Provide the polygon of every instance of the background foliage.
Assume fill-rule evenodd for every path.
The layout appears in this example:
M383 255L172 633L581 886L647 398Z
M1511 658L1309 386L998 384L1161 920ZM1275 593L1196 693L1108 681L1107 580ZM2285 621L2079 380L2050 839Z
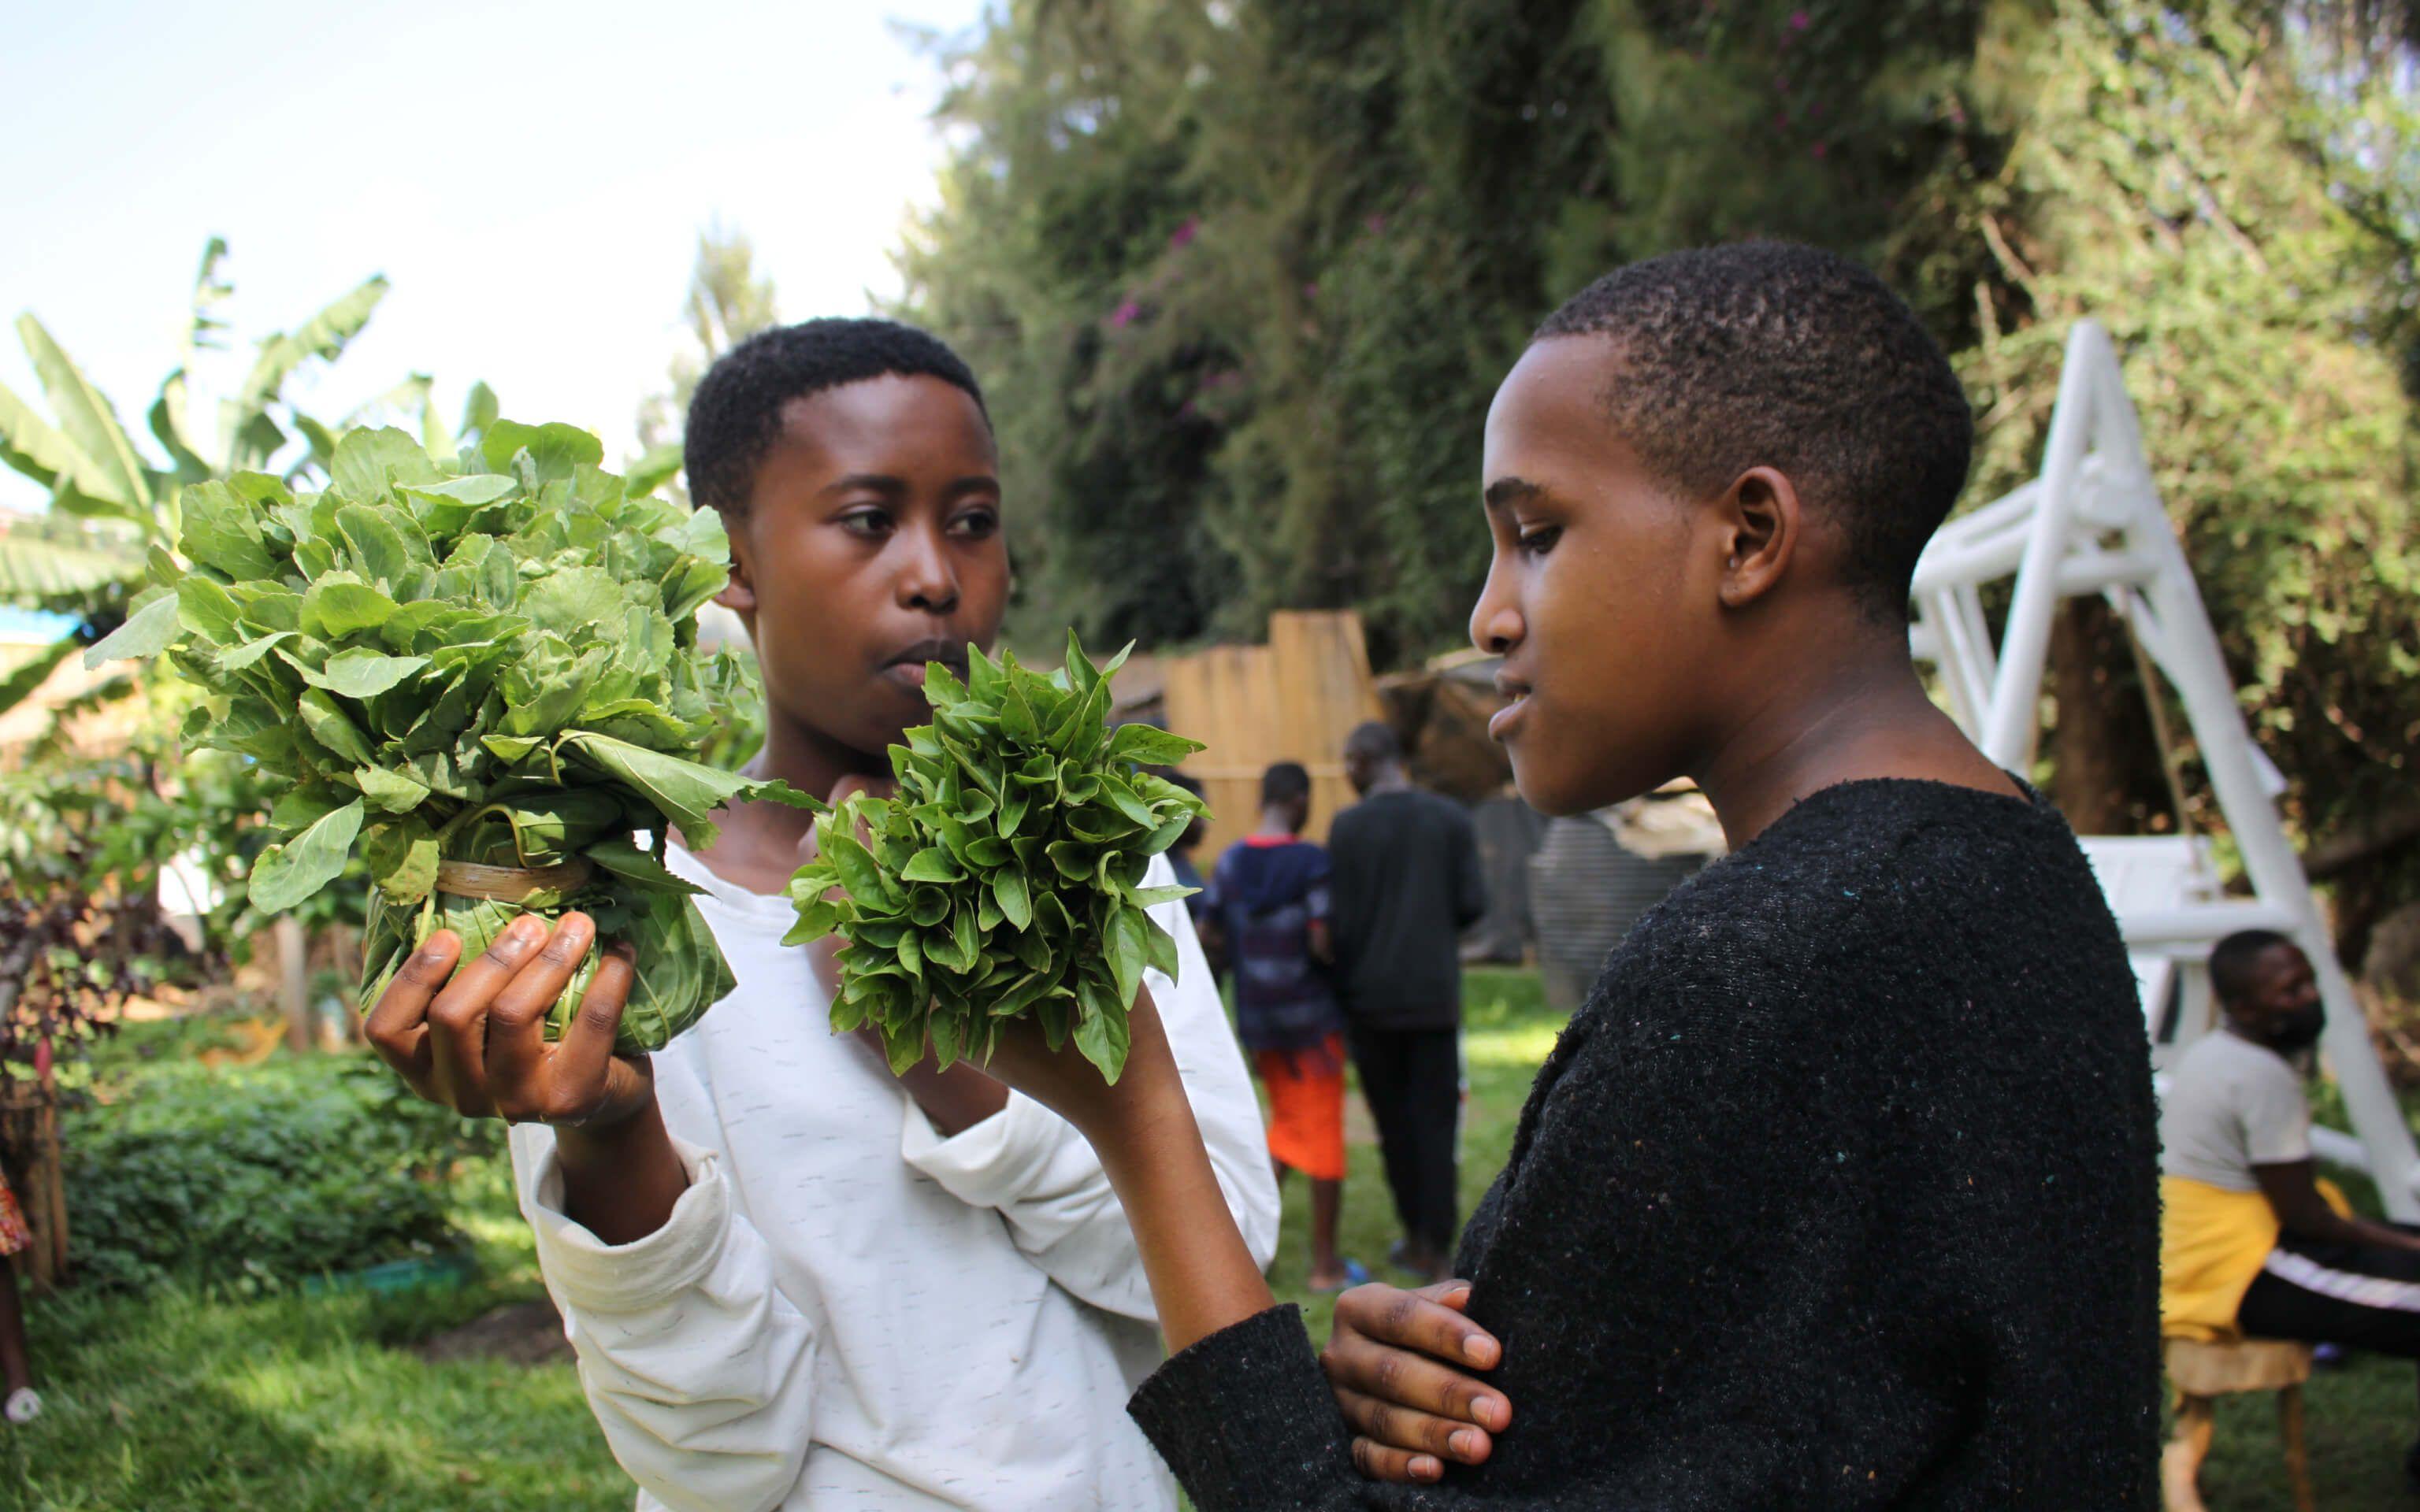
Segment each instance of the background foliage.
M1908 298L1961 365L1983 432L1971 502L1992 498L2036 469L2067 329L2088 313L2117 336L2156 466L2259 736L2290 780L2288 817L2328 853L2349 961L2420 887L2419 818L2380 839L2381 804L2407 806L2420 715L2420 550L2411 522L2416 160L2401 7L2125 0L1354 0L1308 8L1255 0L1014 0L944 56L954 83L940 115L961 142L938 207L909 237L906 310L961 347L985 379L1018 496L1026 595L1012 630L1072 622L1098 640L1257 636L1270 609L1356 605L1382 665L1456 646L1485 554L1472 495L1485 404L1537 320L1590 277L1623 259L1750 234L1809 239L1868 261ZM2072 608L2055 647L2054 781L2081 828L2125 831L2177 824L2122 636L2089 603Z
M82 1286L108 1288L151 1286L173 1280L250 1289L452 1248L459 1240L449 1219L450 1178L458 1161L501 1149L503 1127L489 1120L466 1120L414 1097L383 1065L365 1056L277 1057L257 1065L217 1068L181 1059L163 1061L108 1086L108 1099L70 1113L61 1130L72 1208L70 1261Z

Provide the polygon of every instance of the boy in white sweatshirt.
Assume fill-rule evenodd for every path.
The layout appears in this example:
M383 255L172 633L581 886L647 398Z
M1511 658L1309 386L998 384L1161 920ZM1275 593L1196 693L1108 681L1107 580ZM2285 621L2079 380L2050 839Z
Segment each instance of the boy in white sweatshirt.
M1093 1150L1065 1121L969 1065L891 1077L876 1047L828 1029L830 947L782 947L793 913L783 887L814 842L805 812L760 803L730 810L710 851L669 850L735 972L737 988L696 1026L651 1057L611 1057L628 965L610 954L564 1041L545 1045L536 1022L594 939L588 919L522 920L448 986L460 945L442 933L408 965L370 1017L369 1038L421 1094L472 1115L513 1119L513 1158L547 1284L563 1313L590 1401L644 1509L882 1508L1171 1508L1173 1483L1124 1409L1161 1354L1150 1296L1129 1228ZM836 798L888 780L887 747L925 717L923 666L995 640L1009 580L994 439L974 377L934 337L885 320L817 320L755 336L721 359L698 388L688 419L688 470L694 498L724 514L735 558L723 601L748 625L764 675L768 735L750 772ZM1149 978L1229 1207L1263 1264L1275 1248L1278 1208L1252 1091L1185 906L1153 910L1179 945L1180 979ZM1174 881L1162 856L1144 885Z

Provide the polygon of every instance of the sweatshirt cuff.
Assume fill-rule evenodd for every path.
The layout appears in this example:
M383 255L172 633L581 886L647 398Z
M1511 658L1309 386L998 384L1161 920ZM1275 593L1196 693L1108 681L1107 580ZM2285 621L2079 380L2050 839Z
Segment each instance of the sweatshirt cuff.
M1047 1166L1059 1143L1072 1132L1063 1119L1026 1095L1012 1090L1001 1110L953 1136L941 1136L914 1099L904 1097L900 1150L904 1161L970 1206L1001 1208L1022 1199Z
M564 1213L564 1180L557 1153L551 1141L537 1164L532 1185L531 1221L541 1268L569 1307L599 1314L638 1311L704 1281L722 1249L731 1226L731 1194L718 1153L674 1137L672 1143L690 1181L663 1225L653 1233L625 1245L610 1245Z
M1171 1358L1146 1380L1128 1403L1128 1412L1203 1512L1233 1506L1275 1505L1288 1499L1311 1502L1310 1492L1350 1473L1350 1443L1342 1418L1309 1341L1298 1305L1278 1305L1204 1337Z

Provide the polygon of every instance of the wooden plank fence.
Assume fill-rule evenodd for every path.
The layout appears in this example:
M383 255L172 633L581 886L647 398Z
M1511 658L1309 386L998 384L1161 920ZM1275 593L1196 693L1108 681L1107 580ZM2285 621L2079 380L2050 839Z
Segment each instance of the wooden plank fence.
M1323 841L1335 812L1356 800L1342 764L1344 740L1355 726L1382 716L1358 614L1345 611L1280 611L1271 616L1266 644L1219 646L1163 660L1166 719L1171 732L1204 743L1209 748L1183 764L1183 770L1202 782L1215 817L1197 859L1206 872L1218 853L1251 831L1259 818L1259 782L1268 764L1288 760L1301 763L1312 776L1313 808L1307 837Z

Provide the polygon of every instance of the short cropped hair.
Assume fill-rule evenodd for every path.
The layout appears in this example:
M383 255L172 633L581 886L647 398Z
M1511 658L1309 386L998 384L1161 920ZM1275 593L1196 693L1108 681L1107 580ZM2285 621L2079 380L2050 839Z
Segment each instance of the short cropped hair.
M1926 543L1953 506L1968 474L1974 430L1971 408L1945 355L1906 305L1869 270L1836 255L1791 242L1753 241L1665 255L1622 267L1592 283L1546 319L1533 340L1601 334L1616 343L1622 369L1606 395L1612 424L1654 472L1685 491L1711 496L1757 465L1775 467L1846 535L1848 584L1869 611L1885 622L1906 618L1912 572Z
M692 499L731 517L744 515L758 470L782 427L782 410L791 400L882 376L930 376L967 392L990 424L979 384L963 360L941 340L911 326L881 318L822 318L760 332L720 356L698 384L688 409L685 434L685 466Z
M1300 800L1308 797L1312 790L1310 776L1303 764L1294 762L1279 762L1267 767L1261 781L1261 804L1265 807Z
M2257 988L2256 972L2259 960L2270 950L2281 945L2299 948L2289 936L2272 930L2254 929L2238 932L2220 940L2213 949L2210 963L2212 991L2223 1005L2231 1007L2245 1001Z
M1401 741L1391 727L1383 721L1370 720L1357 725L1348 735L1345 748L1347 754L1380 763L1400 761L1403 756Z

